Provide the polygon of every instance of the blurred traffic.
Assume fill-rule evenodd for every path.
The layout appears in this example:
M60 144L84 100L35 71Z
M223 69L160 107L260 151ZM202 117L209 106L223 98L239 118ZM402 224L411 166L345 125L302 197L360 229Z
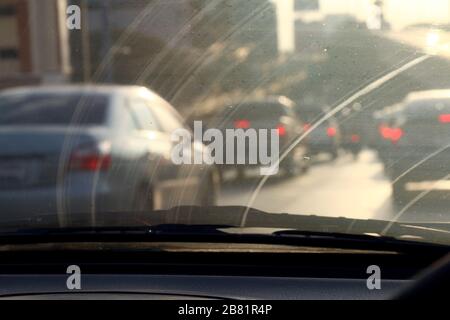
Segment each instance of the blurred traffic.
M351 1L338 5L331 1L223 1L183 0L167 3L151 1L110 1L98 4L87 1L49 1L39 7L26 0L0 1L0 22L11 25L14 40L0 32L0 124L0 221L48 213L63 221L70 220L70 213L91 212L95 224L95 212L132 212L138 215L157 209L183 205L239 205L255 207L266 211L382 219L450 221L450 152L450 11L438 10L428 16L418 14L429 5L413 0L416 12L401 20L401 12L413 6L409 1L394 0L357 2ZM279 141L280 173L263 177L257 171L259 165L212 163L175 164L170 158L176 146L171 134L181 128L191 132L195 121L201 121L206 129L276 130ZM82 14L80 28L75 31L65 28L66 13L52 10L63 4L80 6ZM202 141L194 140L187 148L194 153L206 153L209 147ZM38 28L32 14L36 11L49 13L49 18ZM43 31L42 27L57 30L56 36ZM174 16L177 22L169 26L164 22Z
M9 221L58 212L57 218L63 223L73 214L96 212L143 213L158 209L170 208L179 204L208 206L214 204L219 181L217 171L213 166L191 165L176 165L171 160L172 145L171 134L173 130L184 126L181 118L167 102L147 89L135 86L91 86L28 87L6 90L0 95L0 196L1 220ZM189 148L197 152L203 152L195 141Z

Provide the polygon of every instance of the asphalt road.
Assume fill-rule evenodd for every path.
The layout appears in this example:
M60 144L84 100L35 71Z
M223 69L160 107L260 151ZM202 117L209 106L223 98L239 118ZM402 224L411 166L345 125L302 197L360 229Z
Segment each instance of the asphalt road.
M243 182L225 184L222 189L222 193L219 200L219 205L238 205L251 206L264 211L276 213L305 214L312 214L324 216L345 217L364 219L379 219L407 221L441 221L450 222L450 199L444 199L429 201L425 198L404 210L406 204L398 204L391 199L391 184L384 172L383 165L373 150L366 150L361 153L359 158L355 161L349 154L342 154L336 161L314 161L310 171L304 175L290 179L276 178L269 179L262 189L257 193L254 202L250 201L260 178L256 176ZM402 44L416 48L422 52L445 58L450 58L450 32L438 32L431 30L413 29L400 32L379 33L383 36Z
M324 216L345 217L364 219L383 219L392 220L402 209L391 200L391 186L390 182L383 172L383 165L379 161L375 152L366 149L360 155L356 161L349 154L344 154L334 161L328 161L324 160L315 162L309 172L301 176L293 178L271 178L264 186L256 196L254 203L249 202L260 178L257 176L251 177L244 182L226 183L223 187L219 201L219 205L249 205L258 209L273 213L312 214ZM418 204L405 211L399 218L400 221L450 221L450 203L440 203L435 202L424 205Z

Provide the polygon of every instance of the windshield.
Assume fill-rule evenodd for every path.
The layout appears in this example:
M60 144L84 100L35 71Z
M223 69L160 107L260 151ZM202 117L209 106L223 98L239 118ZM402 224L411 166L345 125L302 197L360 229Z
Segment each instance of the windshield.
M230 225L237 228L268 227L328 232L332 229L321 218L349 219L331 231L346 234L375 234L379 236L450 245L450 21L449 0L177 0L173 1L147 0L49 1L38 10L34 1L0 0L0 220L0 233L47 228L148 226L157 224L190 225Z

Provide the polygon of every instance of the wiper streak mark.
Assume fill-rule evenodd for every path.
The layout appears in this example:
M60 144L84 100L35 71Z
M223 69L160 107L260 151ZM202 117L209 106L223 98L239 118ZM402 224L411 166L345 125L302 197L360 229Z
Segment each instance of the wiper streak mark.
M421 63L429 58L429 55L424 55L415 59L392 71L364 87L336 106L326 114L310 128L294 141L282 154L277 161L277 165L303 140L308 136L310 132L318 127L323 123L339 112L352 102L376 89L409 69ZM263 176L253 192L251 198L247 204L247 208L242 218L241 227L245 227L247 217L249 208L253 206L253 204L265 183L268 180L269 176Z
M443 177L437 181L434 182L428 189L423 191L418 195L406 204L395 216L382 231L381 234L383 236L387 233L395 222L397 222L406 211L420 200L432 191L437 184L444 180L446 180L450 178L450 174L448 174Z

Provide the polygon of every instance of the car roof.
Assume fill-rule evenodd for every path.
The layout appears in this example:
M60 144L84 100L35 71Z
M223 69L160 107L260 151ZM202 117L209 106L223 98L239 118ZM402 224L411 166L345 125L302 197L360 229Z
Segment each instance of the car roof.
M432 90L420 91L412 92L408 94L405 100L408 103L417 102L415 101L434 100L450 100L450 90L448 89L440 89L438 90Z
M227 105L230 106L238 106L259 105L276 104L287 107L288 108L292 108L296 105L293 101L288 98L284 96L270 96L262 98L245 100L234 104L232 103Z
M404 102L404 109L400 112L405 119L405 121L413 120L434 119L438 113L450 113L450 90L429 90L427 91L415 92L408 95Z
M386 119L395 115L401 112L405 109L405 106L403 104L399 103L389 106L386 107L380 110L375 111L373 114L374 118L379 119Z

